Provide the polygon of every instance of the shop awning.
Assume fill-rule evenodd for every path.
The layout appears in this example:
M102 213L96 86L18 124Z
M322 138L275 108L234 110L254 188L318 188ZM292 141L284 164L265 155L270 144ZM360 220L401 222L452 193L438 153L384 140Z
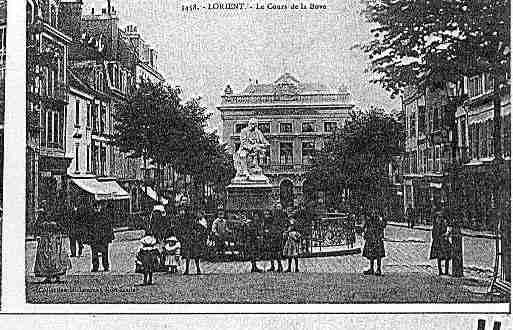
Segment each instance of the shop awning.
M89 193L94 195L96 200L118 200L129 199L129 194L115 181L99 181L95 178L71 178L72 182L76 184L80 188Z
M141 189L146 190L146 193L148 196L149 197L155 201L157 201L162 204L165 205L169 204L168 203L168 201L166 198L160 197L160 201L157 200L157 193L150 187L144 187Z

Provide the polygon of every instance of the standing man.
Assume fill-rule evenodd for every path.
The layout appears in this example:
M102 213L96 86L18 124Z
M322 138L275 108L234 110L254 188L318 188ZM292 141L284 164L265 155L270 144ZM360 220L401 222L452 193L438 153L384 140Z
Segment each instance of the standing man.
M212 234L215 242L216 254L219 256L224 254L225 248L225 243L226 239L230 232L228 228L224 210L220 208L217 213L217 217L212 224Z
M245 219L246 227L245 225L246 239L246 250L250 258L251 266L251 272L255 272L259 273L264 271L262 269L258 268L256 262L260 254L259 233L260 235L259 224L260 218L258 212L254 211L249 213L249 216Z
M86 219L86 215L87 209L82 205L80 206L73 206L73 207L69 215L69 225L68 229L70 244L71 257L81 257L83 249L83 226ZM78 256L77 253L77 244L78 246Z
M91 247L92 257L92 272L98 272L99 268L99 257L101 253L103 270L107 272L109 269L109 263L108 246L114 239L114 233L111 221L106 214L105 206L98 202L96 202L94 206L94 211L90 214L88 224L88 242Z
M202 254L205 247L207 236L207 230L199 222L197 218L190 209L189 199L185 196L180 199L180 204L178 208L177 221L177 230L182 248L182 255L185 259L185 268L184 275L189 275L190 260L194 259L197 275L201 274L200 263L200 257Z

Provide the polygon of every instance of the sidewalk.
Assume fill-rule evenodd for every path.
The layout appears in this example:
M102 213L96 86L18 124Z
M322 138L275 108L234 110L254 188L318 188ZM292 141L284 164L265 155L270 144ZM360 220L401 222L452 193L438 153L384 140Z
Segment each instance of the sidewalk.
M495 239L498 237L493 232L487 231L479 231L468 229L462 229L462 234L463 236L479 238L491 239ZM415 229L425 231L429 231L433 230L431 225L419 224L420 225L415 225L413 229ZM406 228L409 228L407 223L395 222L387 222L387 225Z

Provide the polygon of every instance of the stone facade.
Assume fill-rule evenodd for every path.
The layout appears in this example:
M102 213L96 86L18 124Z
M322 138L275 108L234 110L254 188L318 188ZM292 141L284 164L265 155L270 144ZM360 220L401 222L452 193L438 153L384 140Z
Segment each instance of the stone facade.
M226 87L221 103L217 108L221 113L223 125L222 140L234 151L238 149L240 132L254 116L258 121L260 129L270 144L270 149L262 165L265 174L270 180L273 187L273 193L276 199L280 199L283 205L291 205L300 203L303 199L303 189L305 185L305 171L310 161L311 153L322 148L325 139L337 127L341 127L354 106L351 100L349 92L343 89L333 90L322 84L314 83L303 83L287 72L273 82L268 84L251 83L243 92L237 94L232 91L230 86Z

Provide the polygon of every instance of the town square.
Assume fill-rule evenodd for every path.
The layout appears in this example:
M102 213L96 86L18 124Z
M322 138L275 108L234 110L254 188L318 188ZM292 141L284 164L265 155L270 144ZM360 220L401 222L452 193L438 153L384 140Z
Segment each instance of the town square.
M26 116L27 120L25 255L26 299L28 304L124 304L239 303L243 304L510 303L510 188L510 33L509 2L496 0L487 5L470 1L422 1L398 0L303 3L176 3L103 0L26 0Z

